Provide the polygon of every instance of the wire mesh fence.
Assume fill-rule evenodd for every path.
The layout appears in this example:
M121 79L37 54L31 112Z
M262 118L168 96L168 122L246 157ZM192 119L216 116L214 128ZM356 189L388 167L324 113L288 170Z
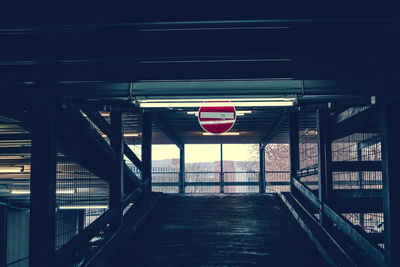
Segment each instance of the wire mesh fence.
M58 249L100 216L108 209L109 193L109 184L64 155L59 153L57 165L56 190L56 249Z
M372 162L377 162L381 161L381 138L380 133L355 133L336 140L332 141L332 162L354 162L363 163L365 167ZM347 171L333 171L333 189L343 192L359 192L360 198L364 201L370 201L374 200L381 203L382 199L376 196L381 195L382 185L382 171L372 171L360 170L358 171L351 170ZM383 230L384 217L382 212L377 212L373 213L365 211L366 212L348 213L341 213L351 224L365 233L370 242L383 248ZM361 107L359 108L351 108L340 114L341 119L345 119L367 109L367 107Z
M318 140L317 119L317 112L303 112L299 114L299 120L300 124L299 131L299 166L302 174L298 176L303 183L311 190L318 190Z
M266 171L265 178L266 176L266 192L290 192L290 172L288 171Z

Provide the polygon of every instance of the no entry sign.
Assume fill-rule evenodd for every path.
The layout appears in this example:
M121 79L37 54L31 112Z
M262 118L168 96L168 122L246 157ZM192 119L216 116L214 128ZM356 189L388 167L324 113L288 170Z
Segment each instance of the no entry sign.
M200 107L198 114L198 119L201 126L204 130L210 133L217 134L221 134L226 132L230 130L233 126L235 122L236 118L236 109L232 106L215 106L211 107ZM228 102L220 102L225 104ZM217 101L212 103L218 103Z

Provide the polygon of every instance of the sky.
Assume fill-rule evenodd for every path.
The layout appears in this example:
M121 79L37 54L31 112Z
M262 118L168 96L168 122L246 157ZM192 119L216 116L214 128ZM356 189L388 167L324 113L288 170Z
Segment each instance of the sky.
M220 144L185 144L185 163L206 162L220 161ZM250 152L252 144L224 144L223 147L224 160L248 161L251 156ZM174 158L179 158L179 149L174 145L152 145L152 160L158 160ZM140 154L140 146L131 146L132 150L139 156Z

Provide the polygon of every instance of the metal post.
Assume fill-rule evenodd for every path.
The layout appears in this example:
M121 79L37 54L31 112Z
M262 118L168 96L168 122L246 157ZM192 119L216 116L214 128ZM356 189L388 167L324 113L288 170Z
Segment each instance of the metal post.
M224 184L223 186L224 181L223 164L223 146L224 145L220 144L220 184L221 182L220 187L220 193L224 193Z
M400 221L399 216L396 215L400 201L400 195L398 192L398 188L400 188L400 181L398 178L398 171L399 159L398 155L400 150L400 130L398 126L398 106L394 104L380 106L380 124L382 140L381 147L382 159L383 199L384 221L384 233L385 261L387 266L400 266L400 234L399 229Z
M6 267L7 263L7 208L4 206L0 206L0 267Z
M123 133L124 135L123 114L121 111L112 111L110 115L111 127L111 131L110 144L114 151L116 152L118 164L118 171L110 182L109 188L110 192L109 201L110 209L114 209L118 211L118 215L115 223L117 227L122 225L122 214L123 208L122 204L124 191L124 162L123 158L124 152L124 140Z
M264 147L261 143L259 149L259 160L260 166L259 187L259 192L261 193L265 193L266 185L265 165L265 145Z
M330 121L330 116L328 110L318 110L317 113L318 140L318 159L319 191L319 201L322 203L329 203L330 198L333 187L332 183L331 162L331 143L329 135ZM319 217L322 225L327 226L327 222L328 220L320 209Z
M77 210L77 223L78 233L81 233L83 231L85 222L85 210Z
M358 161L362 161L362 146L361 142L358 142L357 145L357 159ZM359 188L362 189L363 189L363 173L364 172L360 171L358 173L358 178ZM363 227L364 227L364 213L359 213L360 226Z
M185 193L185 153L184 144L180 149L180 164L179 181L179 193Z
M142 120L142 129L143 133L142 138L142 160L143 166L142 177L143 181L146 185L146 189L145 192L150 193L151 191L151 186L152 158L151 154L152 142L152 117L151 113L147 111L143 113Z
M290 112L289 115L289 130L290 152L290 190L293 194L295 188L293 184L293 179L297 179L297 171L299 168L299 116L298 112Z
M55 260L55 234L56 174L56 158L57 154L56 129L56 112L47 108L37 108L33 111L32 138L31 160L30 197L30 222L29 245L29 266L34 266L53 267Z

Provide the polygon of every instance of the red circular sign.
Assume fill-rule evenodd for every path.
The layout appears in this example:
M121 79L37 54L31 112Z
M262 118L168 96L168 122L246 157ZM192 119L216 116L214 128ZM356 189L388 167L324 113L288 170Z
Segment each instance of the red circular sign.
M221 103L221 106L211 106L213 107L206 106L200 107L198 114L198 118L200 126L206 131L213 134L221 134L226 132L230 130L233 126L235 122L236 118L236 111L234 107L226 104L230 102L204 102L207 103Z

